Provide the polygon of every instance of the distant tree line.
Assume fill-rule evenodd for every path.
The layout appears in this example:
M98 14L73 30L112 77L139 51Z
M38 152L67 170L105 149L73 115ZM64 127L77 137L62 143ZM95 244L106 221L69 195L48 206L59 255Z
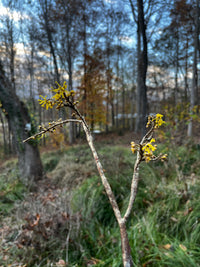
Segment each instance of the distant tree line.
M175 105L180 102L189 102L191 114L194 106L199 104L199 68L199 0L184 0L164 1L150 0L146 1L140 0L99 1L95 0L11 0L4 1L0 18L0 55L2 67L2 73L8 80L15 95L26 104L30 116L34 117L36 125L54 118L65 115L66 111L50 111L47 118L39 106L37 100L40 94L51 95L49 90L56 82L60 83L67 79L69 90L75 90L81 103L80 108L92 130L97 129L107 131L128 129L143 133L147 114L151 112L157 112L166 100ZM11 150L11 145L13 133L10 121L7 128L7 119L11 118L2 111L0 116L4 140L4 150ZM72 123L69 128L68 139L72 144L78 134L78 130ZM193 124L191 119L188 128L188 135L192 135ZM3 104L5 94L1 94L0 100ZM7 108L2 105L2 110Z

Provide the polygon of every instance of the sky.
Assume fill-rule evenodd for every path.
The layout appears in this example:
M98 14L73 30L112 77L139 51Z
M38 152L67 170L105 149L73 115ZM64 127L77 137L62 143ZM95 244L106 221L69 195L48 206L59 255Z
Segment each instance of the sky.
M16 11L11 11L9 7L5 7L2 2L2 0L0 0L0 18L3 18L1 17L7 15L16 22L18 22L20 19L22 15L20 12ZM28 16L24 14L23 13L23 18L29 19L28 18Z

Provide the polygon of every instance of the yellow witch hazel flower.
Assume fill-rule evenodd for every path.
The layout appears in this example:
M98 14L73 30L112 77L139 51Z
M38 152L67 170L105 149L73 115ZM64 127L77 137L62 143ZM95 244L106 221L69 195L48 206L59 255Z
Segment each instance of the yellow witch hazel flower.
M164 121L163 120L163 115L158 113L159 114L157 114L154 116L150 116L148 117L148 121L146 126L147 128L154 123L154 128L158 128L166 122Z
M163 161L167 160L167 154L165 154L161 157L161 161Z
M75 94L74 90L68 91L67 89L67 85L65 80L62 86L57 82L56 83L58 87L59 88L54 89L53 87L52 92L55 92L56 93L53 97L55 100L67 98L66 97L74 96Z
M74 90L69 91L67 90L67 86L66 81L65 81L62 86L57 82L56 83L58 87L54 89L53 87L51 91L54 93L54 94L51 99L47 99L47 96L44 97L40 95L41 99L38 100L42 107L45 107L48 111L48 108L53 108L54 105L56 105L56 108L59 109L64 106L68 104L72 101L68 98L71 96L72 98L75 94Z
M155 142L155 139L153 138L149 141L151 142L149 142L144 145L143 145L142 149L143 153L143 156L146 162L148 162L154 157L153 153L157 148L157 146L156 145L152 145L153 142Z
M57 81L56 83L58 86L58 88L54 89L53 87L52 92L55 92L56 93L52 98L56 100L57 101L60 99L64 98L65 94L67 97L69 93L70 95L70 92L65 89L67 89L67 85L65 81L63 84L63 86L61 86Z
M163 120L163 115L161 114L157 114L154 116L150 116L148 117L147 128L149 127L149 129L148 131L142 139L140 143L138 144L134 143L136 142L131 142L131 150L133 153L138 152L139 152L139 160L141 161L145 160L147 162L154 160L160 159L163 161L167 159L167 154L155 156L154 153L154 152L157 148L158 147L154 144L152 143L155 143L155 139L153 138L152 137L155 129L159 127L165 123Z
M163 115L161 114L156 114L155 121L155 125L156 123L155 127L157 128L164 124L166 122L164 121L163 120Z
M47 108L51 108L55 105L54 104L51 99L47 99L47 96L43 97L41 94L40 97L43 98L38 100L40 105L41 105L41 106L46 108L47 111L49 109Z
M138 150L140 146L134 142L131 142L131 150L133 154Z

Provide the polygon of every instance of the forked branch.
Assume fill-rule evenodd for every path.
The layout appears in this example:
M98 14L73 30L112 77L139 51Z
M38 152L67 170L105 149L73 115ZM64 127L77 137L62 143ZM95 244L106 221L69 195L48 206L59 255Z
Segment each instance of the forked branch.
M71 108L74 112L77 119L72 119L62 120L60 119L56 122L49 123L48 127L44 126L45 125L40 126L40 132L39 132L23 141L24 142L31 140L43 135L48 132L53 132L58 127L70 122L81 123L85 132L88 144L91 150L103 185L113 210L119 226L120 230L121 238L121 242L123 262L124 267L129 267L133 266L133 262L131 254L131 250L128 238L126 227L126 223L131 213L132 209L137 193L139 178L139 166L142 161L148 162L152 160L162 159L161 160L166 159L166 155L155 156L153 152L156 150L156 145L152 145L155 141L153 137L154 130L163 124L164 122L162 119L163 115L159 114L155 116L149 116L147 124L148 130L147 132L139 144L134 143L136 142L131 142L131 148L132 152L137 154L133 172L132 182L131 183L131 189L128 206L123 217L122 216L116 200L115 196L109 183L106 177L93 142L93 138L88 125L85 119L81 114L76 106L77 102L73 102L74 91L66 91L66 82L62 86L58 84L58 88L52 90L55 95L51 99L47 99L46 96L39 100L40 104L47 109L56 106L57 110L64 106Z

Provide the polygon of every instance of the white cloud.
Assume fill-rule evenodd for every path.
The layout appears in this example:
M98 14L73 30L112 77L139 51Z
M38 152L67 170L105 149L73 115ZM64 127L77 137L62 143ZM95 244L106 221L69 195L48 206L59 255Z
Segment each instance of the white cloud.
M122 42L127 44L128 45L132 45L136 43L135 39L133 37L123 36L118 36L118 39L122 41Z
M115 4L116 2L116 0L103 0L106 2L110 4Z
M6 16L7 16L14 21L17 22L21 19L23 18L24 19L29 19L29 16L18 11L14 11L16 10L12 11L9 7L4 7L0 1L0 18L2 18Z

